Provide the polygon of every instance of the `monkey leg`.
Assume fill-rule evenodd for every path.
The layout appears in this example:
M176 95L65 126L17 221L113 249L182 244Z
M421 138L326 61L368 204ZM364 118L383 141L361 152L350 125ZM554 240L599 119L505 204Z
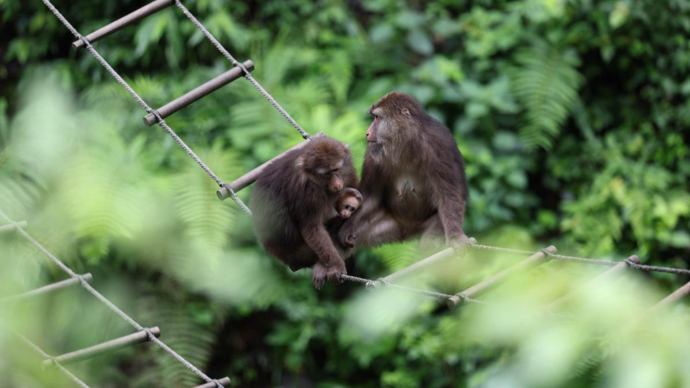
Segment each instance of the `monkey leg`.
M420 230L421 233L420 238L420 247L423 249L431 249L443 246L444 228L440 216L436 213L422 224Z
M358 249L378 246L386 243L403 241L408 236L405 228L386 211L382 210L375 213L367 220L360 220L360 225L357 226L355 247Z
M288 264L291 270L294 272L301 269L306 268L312 267L318 260L318 258L314 251L306 244L302 244L302 245L296 248L289 256Z
M463 248L469 240L467 236L462 232L456 233L451 237L449 237L445 229L441 216L437 213L422 223L420 245L423 248L435 248L442 245L445 236L445 245L457 248Z
M312 266L313 272L313 282L314 286L318 291L322 288L325 282L327 275L327 267L323 266L321 263L317 262Z

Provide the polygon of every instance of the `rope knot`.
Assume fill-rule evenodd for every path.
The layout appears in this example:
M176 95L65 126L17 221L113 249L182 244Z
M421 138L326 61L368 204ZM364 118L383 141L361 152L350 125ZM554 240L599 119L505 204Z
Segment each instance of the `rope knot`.
M152 340L156 338L156 337L153 333L149 328L143 327L139 325L139 326L137 329L138 331L147 333L149 340Z
M239 68L243 71L244 75L245 78L249 78L250 71L249 73L249 71L244 64L240 62L235 60L233 63L234 66Z
M389 281L383 278L378 278L378 279L374 281L370 281L365 284L366 289L370 290L371 289L376 289L382 286L382 285L387 287L391 284L390 283Z
M468 302L469 301L469 297L463 293L459 293L454 295L456 296L461 300L463 304Z
M541 249L538 251L541 252L547 257L553 257L554 255L554 254L545 248Z
M212 380L212 381L216 386L218 388L224 388L224 387L220 382L219 380L215 379Z
M78 275L78 274L74 276L79 280L81 286L85 288L87 287L87 282L83 275Z
M462 293L458 293L449 297L446 302L448 307L451 309L454 309L460 306L467 304L469 301L469 297Z
M93 48L93 47L89 40L84 36L80 34L78 34L78 39L80 39L84 44L87 49L89 49Z
M165 124L165 121L157 110L149 108L150 112L149 113L154 115L156 117L158 124Z
M56 367L59 365L60 365L56 358L56 357L45 354L45 360L49 362L44 362L42 365L42 369L45 370L48 368L52 367Z

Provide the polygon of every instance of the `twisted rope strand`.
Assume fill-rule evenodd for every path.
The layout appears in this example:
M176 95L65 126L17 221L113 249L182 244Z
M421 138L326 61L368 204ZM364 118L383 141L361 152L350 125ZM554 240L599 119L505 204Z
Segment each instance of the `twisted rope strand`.
M152 109L112 67L97 51L87 39L79 33L59 11L52 4L49 0L41 0L49 9L75 37L83 42L86 48L98 61L116 80L139 104L146 112L152 114L156 117L158 125L162 127L187 154L220 186L228 188L231 197L241 208L244 211L251 216L251 212L247 206L240 200L230 187L225 184L193 151L174 131L165 121L156 110Z
M549 258L567 261L573 261L596 265L612 267L620 263L620 261L602 260L555 254L544 252ZM639 264L629 261L627 263L631 268L649 272L658 272L675 274L680 275L690 275L690 270L686 269L682 269ZM530 256L537 252L530 251L484 245L476 244L470 244L469 246L474 249L495 251L507 253L511 253Z
M90 388L89 386L73 374L63 366L53 357L49 355L38 346L31 341L20 333L15 330L4 323L5 322L0 321L0 325L22 340L26 344L31 348L38 353L45 359L50 359L53 363L58 369L75 383L79 386L83 388Z
M246 78L280 113L301 135L306 140L312 138L285 110L253 77L243 64L235 59L219 42L196 18L181 2L180 0L175 0L176 5L206 37L233 65L240 68L244 73Z

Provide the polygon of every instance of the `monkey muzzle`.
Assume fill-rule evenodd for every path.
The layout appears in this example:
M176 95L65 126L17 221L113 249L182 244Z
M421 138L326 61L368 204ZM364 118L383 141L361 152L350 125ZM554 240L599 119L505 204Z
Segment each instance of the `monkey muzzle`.
M378 117L375 117L374 120L368 129L366 133L366 138L369 143L376 143L377 141L377 137L376 130L378 122Z
M330 181L328 186L328 190L332 193L337 193L343 189L343 181L337 175L333 175L333 176Z

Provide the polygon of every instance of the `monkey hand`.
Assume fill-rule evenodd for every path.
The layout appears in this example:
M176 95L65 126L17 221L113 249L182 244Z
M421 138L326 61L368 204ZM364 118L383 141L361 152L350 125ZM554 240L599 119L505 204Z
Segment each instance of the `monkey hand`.
M336 283L342 283L345 281L341 279L341 275L346 275L347 273L344 263L342 260L336 265L332 266L327 269L327 273L326 275L331 282Z
M340 232L339 235L340 241L343 246L347 248L353 248L356 242L357 238L354 232L355 231L349 231L343 228Z
M327 268L320 263L316 263L313 267L313 282L314 286L318 291L322 288L325 282L327 275Z

